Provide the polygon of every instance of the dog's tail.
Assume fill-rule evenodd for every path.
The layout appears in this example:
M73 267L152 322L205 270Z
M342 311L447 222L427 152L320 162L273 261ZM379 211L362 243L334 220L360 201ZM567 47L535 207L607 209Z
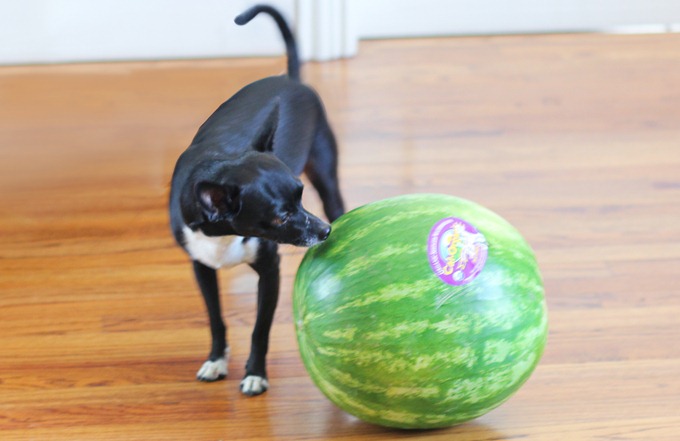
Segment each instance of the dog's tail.
M293 35L287 23L278 10L271 6L267 5L256 5L241 14L235 18L235 23L239 25L244 25L251 21L256 16L262 12L266 13L273 17L281 32L286 46L288 61L288 75L292 80L300 81L300 64L298 56L297 46Z

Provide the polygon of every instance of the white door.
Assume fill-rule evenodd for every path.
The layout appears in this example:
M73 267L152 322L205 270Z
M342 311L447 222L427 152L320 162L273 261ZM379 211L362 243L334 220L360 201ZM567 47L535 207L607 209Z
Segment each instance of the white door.
M316 22L301 27L301 32L314 26L320 35L307 38L307 32L302 32L301 39L307 58L324 59L355 54L359 39L391 38L428 36L574 32L680 32L680 0L320 0L297 0L298 9L317 10ZM325 6L319 14L319 3ZM311 47L317 47L317 51L307 51ZM330 35L324 35L329 29L333 30Z

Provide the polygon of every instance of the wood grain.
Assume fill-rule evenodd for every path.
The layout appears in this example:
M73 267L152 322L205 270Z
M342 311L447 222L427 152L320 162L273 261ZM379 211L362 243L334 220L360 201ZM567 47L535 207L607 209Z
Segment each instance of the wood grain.
M522 232L535 249L544 277L550 312L550 338L543 360L530 381L507 403L475 421L451 429L428 432L399 432L364 424L336 409L313 387L298 356L291 316L291 287L303 250L284 247L281 305L274 326L270 358L271 391L251 400L238 393L254 317L256 275L244 267L222 272L223 299L233 353L228 381L214 384L196 383L194 376L209 348L207 321L186 257L173 243L167 226L166 199L174 162L205 118L227 97L255 78L282 72L284 59L259 59L14 67L0 68L0 440L391 440L395 439L468 440L675 440L680 439L680 92L680 35L638 36L579 35L495 37L365 42L356 59L304 66L304 76L322 95L341 146L341 182L348 207L403 193L444 192L474 200L502 214ZM321 211L315 193L308 191L304 199L311 211Z

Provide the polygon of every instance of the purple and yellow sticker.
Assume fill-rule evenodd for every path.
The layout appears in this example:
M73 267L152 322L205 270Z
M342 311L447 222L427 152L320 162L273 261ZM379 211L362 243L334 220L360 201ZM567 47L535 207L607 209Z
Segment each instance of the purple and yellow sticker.
M428 240L428 258L433 271L445 283L456 286L468 284L477 277L485 265L488 253L488 245L484 236L473 225L459 218L449 217L438 221L431 229Z

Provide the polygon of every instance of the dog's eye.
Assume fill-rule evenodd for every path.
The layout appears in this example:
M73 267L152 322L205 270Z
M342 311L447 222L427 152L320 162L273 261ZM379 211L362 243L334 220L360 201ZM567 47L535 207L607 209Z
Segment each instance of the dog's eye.
M274 226L281 226L288 222L290 218L290 213L286 213L282 215L273 219L272 224Z

